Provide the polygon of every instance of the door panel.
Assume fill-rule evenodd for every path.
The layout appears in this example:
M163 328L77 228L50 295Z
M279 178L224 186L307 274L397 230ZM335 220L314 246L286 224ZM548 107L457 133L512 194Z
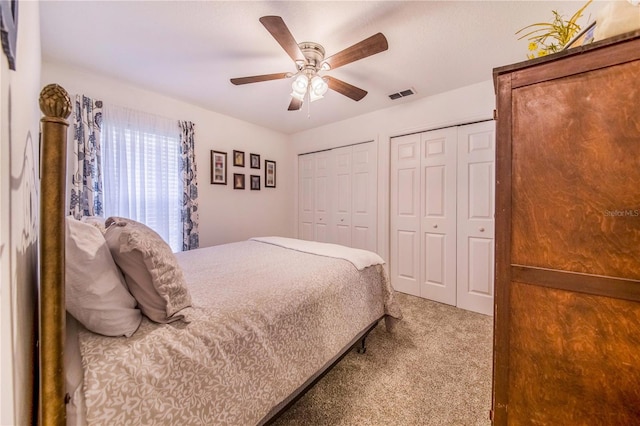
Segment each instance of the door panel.
M459 127L458 158L458 267L457 302L459 307L488 315L493 314L494 246L494 212L495 170L494 166L495 150L495 122L487 122Z
M333 187L335 198L333 205L333 226L333 238L332 242L347 246L352 246L351 226L352 206L352 161L351 157L352 153L352 146L331 150L335 166L333 175L334 179Z
M351 207L352 247L373 251L377 252L377 174L378 167L377 160L377 144L371 142L352 146L352 161L351 165L352 175Z
M456 187L457 128L447 128L423 133L421 137L422 150L421 167L422 192L421 196L422 208L420 226L423 236L421 240L424 267L420 291L421 297L452 305L456 304Z
M328 152L320 152L315 154L314 185L314 240L322 242L330 242L331 238L330 231L330 194L331 158Z
M420 250L420 161L421 143L419 133L400 137L392 138L391 143L390 200L390 277L392 285L396 290L417 296L420 296L420 276L421 272L419 256Z
M299 207L299 223L298 232L299 238L306 240L314 240L314 196L313 192L314 188L314 156L310 154L299 156L299 199L298 203Z

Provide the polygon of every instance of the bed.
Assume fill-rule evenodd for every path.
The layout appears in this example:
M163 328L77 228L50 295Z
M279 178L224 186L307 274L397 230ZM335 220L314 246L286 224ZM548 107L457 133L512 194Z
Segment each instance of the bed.
M64 105L68 97L60 85L43 89L40 102L43 113L43 135L41 223L41 424L268 424L354 346L364 346L364 337L384 318L388 331L401 316L381 258L374 253L340 246L278 237L259 238L168 255L158 242L145 240L152 232L142 225L124 218L111 218L101 227L64 216L64 162L65 120L71 108ZM101 245L90 254L102 253L122 274L127 295L119 293L117 306L106 313L94 311L110 306L101 290L87 296L79 283L106 281L114 266L103 271L72 251L87 245L88 238ZM150 279L154 283L138 286L137 281ZM139 278L142 263L146 278ZM72 228L80 238L74 241ZM93 273L89 280L84 273Z

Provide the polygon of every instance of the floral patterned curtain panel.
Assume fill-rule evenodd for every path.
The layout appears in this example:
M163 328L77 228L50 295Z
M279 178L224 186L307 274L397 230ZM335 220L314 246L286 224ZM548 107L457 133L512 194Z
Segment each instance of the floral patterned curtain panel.
M179 121L179 125L181 129L181 158L180 169L183 182L182 225L183 223L183 251L194 249L199 247L199 242L198 225L199 221L198 204L197 173L194 148L194 123L187 121Z
M69 214L79 219L83 216L100 216L103 212L103 201L102 178L101 153L102 101L94 100L83 95L76 95L73 122L74 129L73 138L73 152L69 166L72 172L70 208Z

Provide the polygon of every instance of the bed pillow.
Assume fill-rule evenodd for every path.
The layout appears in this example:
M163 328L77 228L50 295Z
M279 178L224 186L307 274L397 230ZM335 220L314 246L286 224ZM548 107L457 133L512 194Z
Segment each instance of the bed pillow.
M191 300L182 271L173 252L168 244L154 231L142 223L129 219L117 217L109 217L105 224L107 228L105 235L106 240L114 260L124 274L126 282L131 293L135 297L142 312L150 319L159 323L167 323L184 318L179 312L183 309L191 305Z
M127 289L122 274L114 262L104 237L97 227L79 221L68 215L66 219L65 259L65 299L67 311L90 331L108 336L131 336L139 327L141 320L141 313L136 307L136 301Z

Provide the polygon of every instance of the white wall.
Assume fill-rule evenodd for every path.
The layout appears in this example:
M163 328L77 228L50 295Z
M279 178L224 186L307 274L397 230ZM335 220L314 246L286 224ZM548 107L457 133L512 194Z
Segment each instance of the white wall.
M85 70L44 61L42 68L42 84L57 83L64 87L71 95L82 94L114 104L179 120L188 120L195 123L196 159L198 174L200 225L200 247L242 240L253 236L268 235L293 236L295 231L292 208L295 173L291 159L289 136L152 92ZM210 150L227 152L228 174L226 186L210 184ZM276 161L276 188L264 188L264 159ZM233 190L233 172L246 174L246 190ZM246 167L242 168L232 166L232 150L244 151ZM249 185L250 174L261 174L261 191L251 191ZM249 153L259 154L261 158L261 169L249 169Z
M0 340L0 425L31 425L34 413L34 369L37 359L34 355L36 329L38 220L39 207L38 198L38 155L40 71L39 3L35 2L20 2L18 12L18 33L15 71L10 70L4 53L0 53L0 119L1 125L0 148Z
M297 155L304 153L366 141L376 141L378 146L378 252L383 258L388 259L389 247L389 173L390 137L448 126L493 118L495 103L493 84L492 80L487 81L426 98L406 103L292 135L293 149L293 157L291 161L296 169L294 173L297 177ZM297 224L297 179L296 182L294 208L295 221Z

